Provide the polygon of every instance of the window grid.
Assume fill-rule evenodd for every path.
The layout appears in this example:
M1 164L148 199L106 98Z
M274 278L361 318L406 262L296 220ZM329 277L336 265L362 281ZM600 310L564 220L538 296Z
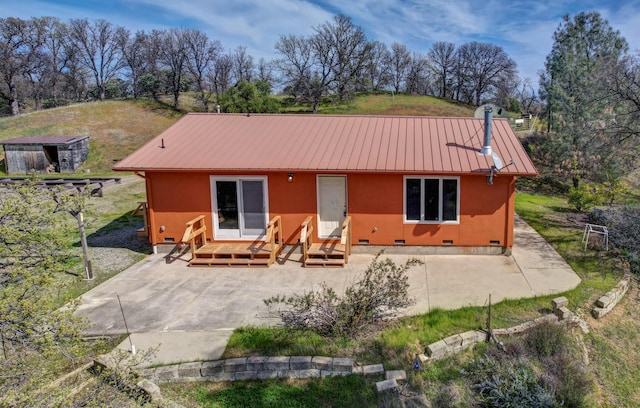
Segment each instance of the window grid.
M409 223L432 223L436 224L449 223L459 223L459 178L455 177L412 177L406 176L404 179L404 222Z

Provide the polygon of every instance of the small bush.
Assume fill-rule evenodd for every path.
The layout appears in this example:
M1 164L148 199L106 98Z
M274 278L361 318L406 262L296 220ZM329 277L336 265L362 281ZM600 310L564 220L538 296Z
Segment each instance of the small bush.
M602 198L598 191L598 189L585 183L581 183L577 188L572 187L569 191L568 202L571 205L578 211L587 211L597 205L602 204Z
M487 407L513 408L530 407L551 407L555 406L554 397L553 392L549 391L539 384L534 372L529 368L523 365L519 365L514 367L506 367L502 373L492 375L488 378L482 380L475 385L480 395L483 405Z
M311 329L324 336L341 336L354 337L365 327L379 321L400 309L410 306L414 301L408 297L409 283L407 273L408 268L423 263L415 258L409 259L404 265L399 266L389 259L379 260L379 253L367 268L362 278L346 289L344 296L340 297L325 283L321 284L319 289L302 295L297 294L289 297L277 296L264 300L266 305L283 304L288 308L279 312L285 326L298 329Z
M609 244L620 250L622 255L629 264L631 272L638 274L640 273L640 209L632 207L624 207L617 209L595 209L589 213L589 222L595 224L603 225L608 227L609 237Z
M544 372L543 381L547 387L556 391L556 400L561 402L563 406L571 408L577 408L586 406L586 396L593 390L593 383L589 376L583 363L567 352L563 352L545 359L542 362Z
M564 327L553 323L543 323L532 329L528 332L525 338L525 342L531 353L540 358L557 355L565 351L567 344L567 336Z
M476 352L476 357L466 366L464 371L468 376L471 386L477 393L479 402L485 407L539 407L562 406L578 408L586 405L586 398L592 390L593 384L583 364L571 354L570 339L562 326L550 323L537 326L527 333L523 338L511 340L504 345L504 351L491 344L483 356Z

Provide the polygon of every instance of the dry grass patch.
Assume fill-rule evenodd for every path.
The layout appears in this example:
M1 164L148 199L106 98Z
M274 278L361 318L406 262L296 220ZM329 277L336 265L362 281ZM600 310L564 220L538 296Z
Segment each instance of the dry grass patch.
M79 172L89 170L95 174L109 173L114 163L122 159L177 121L183 115L159 104L146 101L107 101L78 104L40 111L0 120L0 141L22 136L67 136L86 135L90 137L89 146L90 152L88 160L80 167Z

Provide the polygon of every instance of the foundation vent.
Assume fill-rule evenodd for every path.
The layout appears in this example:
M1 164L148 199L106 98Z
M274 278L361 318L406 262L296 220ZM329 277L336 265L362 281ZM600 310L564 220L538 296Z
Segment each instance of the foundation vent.
M490 245L500 245L500 240L491 240L489 241Z
M164 242L168 242L171 243L175 242L175 239L172 237L165 237L164 240Z
M360 239L359 241L358 239L358 244L361 245L369 245L369 240L365 239Z
M405 245L405 240L395 240L395 245Z
M444 240L442 241L443 245L453 245L453 240Z

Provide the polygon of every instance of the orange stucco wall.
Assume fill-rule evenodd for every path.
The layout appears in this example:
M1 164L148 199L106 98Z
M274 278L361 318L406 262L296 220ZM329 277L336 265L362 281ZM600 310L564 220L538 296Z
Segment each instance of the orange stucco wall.
M499 176L494 179L494 185L488 186L483 175L460 175L460 224L403 224L403 174L376 174L360 173L347 175L347 190L348 212L352 217L353 227L353 243L357 244L361 240L367 240L370 245L391 245L402 239L406 245L501 246L510 248L513 243L513 211L515 187L515 177ZM150 219L150 239L153 244L180 241L187 221L205 213L209 239L213 239L210 174L202 173L180 173L146 172ZM238 174L267 176L269 217L282 216L283 235L287 243L298 243L300 223L309 215L314 215L314 226L317 220L316 173L296 173L292 183L287 182L287 173L274 173Z

